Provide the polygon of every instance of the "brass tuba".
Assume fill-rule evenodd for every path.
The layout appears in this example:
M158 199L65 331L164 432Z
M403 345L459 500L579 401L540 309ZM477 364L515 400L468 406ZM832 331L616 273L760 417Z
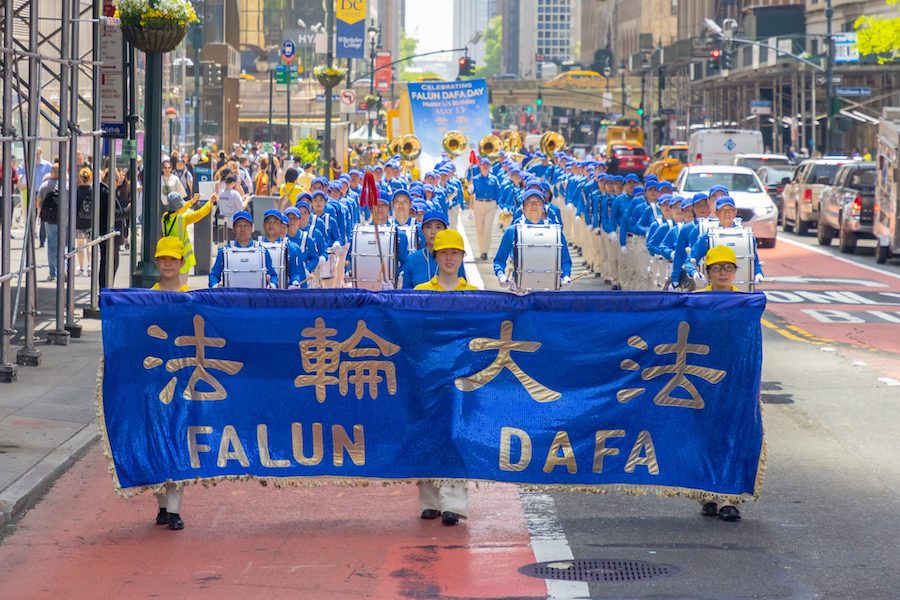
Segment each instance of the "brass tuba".
M403 140L404 136L401 135L394 138L389 141L387 146L388 150L390 156L398 155L400 152L401 144Z
M514 130L508 130L501 133L500 137L503 143L503 149L508 152L517 153L520 151L524 144L524 140L521 132Z
M420 155L422 151L422 144L418 137L412 134L408 134L400 137L398 153L403 160L408 161L415 161Z
M543 134L540 140L540 150L550 157L555 152L561 150L565 147L565 138L560 133L551 131Z
M479 154L488 158L493 162L499 159L499 153L502 148L502 140L497 135L486 135L480 141L478 147Z
M443 138L442 143L443 149L450 157L454 158L461 155L465 152L468 142L466 136L461 131L453 130L446 133Z

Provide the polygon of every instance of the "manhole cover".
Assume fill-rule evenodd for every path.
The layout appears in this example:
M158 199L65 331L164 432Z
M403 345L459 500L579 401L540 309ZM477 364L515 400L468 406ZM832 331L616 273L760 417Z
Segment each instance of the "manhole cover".
M618 582L654 579L674 576L681 570L671 565L661 564L637 560L601 559L577 559L537 563L524 566L519 569L520 573L537 578L572 581L595 581Z

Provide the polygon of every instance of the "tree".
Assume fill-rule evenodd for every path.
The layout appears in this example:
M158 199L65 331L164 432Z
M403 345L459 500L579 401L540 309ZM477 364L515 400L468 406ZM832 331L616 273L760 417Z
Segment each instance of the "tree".
M485 51L482 65L476 67L474 71L474 76L478 78L487 78L500 73L502 66L501 62L502 52L502 15L498 15L490 19L488 26L483 39Z
M861 16L853 23L857 33L857 46L861 55L879 55L879 63L888 62L900 56L900 5L896 11L898 16L891 18L879 16ZM890 5L898 5L899 0L885 0Z
M400 56L393 59L397 60L413 56L417 53L418 40L414 37L408 37L405 29L401 29L399 46L400 50ZM412 65L412 61L400 63L400 68L399 79L402 81L414 81L421 73L408 73L406 68Z
M320 156L320 145L317 139L313 138L308 138L301 140L290 148L291 155L297 157L301 165L307 163L318 164Z

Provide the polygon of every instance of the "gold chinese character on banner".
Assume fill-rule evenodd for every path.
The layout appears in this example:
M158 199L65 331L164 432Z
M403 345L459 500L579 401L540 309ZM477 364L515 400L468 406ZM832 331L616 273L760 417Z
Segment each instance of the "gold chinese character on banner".
M512 321L502 321L500 339L482 338L474 338L469 343L469 348L477 352L491 350L498 350L497 356L493 362L480 372L464 378L457 378L454 383L460 391L472 391L478 389L494 380L504 368L509 370L525 388L533 400L544 403L554 401L560 398L561 394L539 383L523 371L512 358L510 353L514 351L525 352L535 352L542 346L540 342L512 341Z
M206 337L205 324L203 317L196 314L193 318L194 335L188 336L178 336L174 342L176 346L193 346L197 349L194 357L171 359L165 362L167 372L174 373L182 369L194 367L182 396L185 400L205 401L225 400L228 396L227 389L208 371L217 370L233 376L240 371L244 363L230 360L206 358L207 348L224 348L227 341L223 338ZM158 396L161 402L168 404L172 401L177 383L177 378L173 376ZM159 339L168 339L168 334L156 324L146 330L149 336ZM144 368L149 370L163 364L163 359L147 355L143 361ZM208 391L198 391L197 386L201 381L212 389Z
M659 344L653 348L654 353L660 356L674 354L674 364L644 368L641 372L641 378L646 382L665 375L674 375L654 397L654 403L663 406L674 406L701 409L706 405L703 398L688 375L698 377L712 384L718 384L728 373L722 370L688 364L688 354L708 355L710 350L708 345L688 343L690 325L683 321L678 324L678 338L674 344ZM620 403L627 402L645 392L646 388L625 388L616 393ZM648 345L644 340L637 336L628 339L628 345L641 350L648 350ZM621 369L636 371L640 369L640 365L632 360L626 359L620 362ZM677 388L686 391L690 398L683 398L671 395Z
M303 329L301 333L304 338L310 338L300 342L301 362L305 374L297 376L294 381L295 387L315 386L317 400L321 403L325 400L328 386L338 384L340 395L346 395L352 383L357 400L361 399L367 389L370 397L376 400L378 396L378 384L385 382L389 395L394 395L397 389L395 364L386 360L379 360L393 355L400 351L400 347L385 340L371 331L363 320L358 320L356 332L343 342L330 339L338 333L335 329L326 327L324 319L320 317L315 320L315 327ZM358 347L363 338L375 343L375 347ZM342 361L341 353L345 353L352 358L363 358L367 360Z

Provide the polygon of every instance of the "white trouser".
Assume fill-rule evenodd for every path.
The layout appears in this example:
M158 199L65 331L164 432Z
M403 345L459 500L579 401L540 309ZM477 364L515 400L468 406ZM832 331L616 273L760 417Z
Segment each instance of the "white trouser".
M496 201L490 200L475 200L472 205L475 219L477 251L480 254L490 254L490 243L493 230L493 226L497 211L497 205Z
M464 517L468 517L468 492L466 484L447 484L437 487L429 480L418 482L420 510L436 510L443 513L449 511Z
M459 217L460 209L459 205L455 205L450 207L448 211L449 223L449 228L454 229L458 229L459 225L458 221Z
M166 509L167 512L171 513L180 514L180 509L182 501L184 488L176 488L174 484L166 484L166 491L162 493L155 493L155 495L159 508Z

